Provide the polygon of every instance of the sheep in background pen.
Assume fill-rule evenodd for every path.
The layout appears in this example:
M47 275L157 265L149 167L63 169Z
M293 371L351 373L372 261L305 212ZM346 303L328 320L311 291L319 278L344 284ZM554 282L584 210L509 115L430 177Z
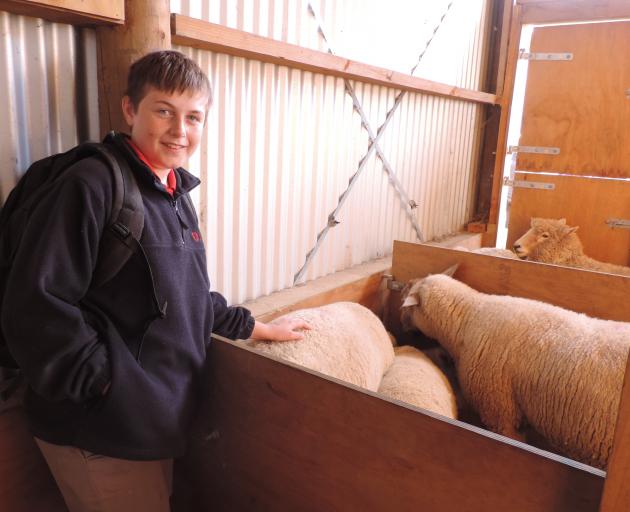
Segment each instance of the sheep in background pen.
M471 406L477 410L483 423L492 431L523 441L522 427L529 425L560 453L580 461L602 468L606 467L611 450L630 341L630 323L596 319L541 302L517 297L490 295L481 293L446 275L433 275L411 282L404 291L401 318L403 326L419 328L424 334L439 341L453 358L462 392Z
M428 410L453 419L457 419L457 409L456 398L447 378L433 362L421 351L410 346L396 347L394 360L390 367L385 374L378 389L379 394Z
M383 375L392 363L394 356L392 341L379 318L367 308L356 303L348 302L338 302L319 307L291 312L283 316L303 319L311 326L311 330L304 331L304 339L293 341L270 341L248 340L247 345L265 354L269 354L327 375L373 391L377 390Z
M513 244L514 251L522 259L539 262L548 263L624 275L630 275L630 267L598 261L584 254L582 244L576 232L578 228L566 225L566 219L557 219L531 218L531 228Z

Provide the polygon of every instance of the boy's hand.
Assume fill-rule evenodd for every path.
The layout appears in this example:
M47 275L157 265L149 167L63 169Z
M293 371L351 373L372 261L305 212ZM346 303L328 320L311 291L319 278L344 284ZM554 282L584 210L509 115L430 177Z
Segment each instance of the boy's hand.
M269 324L256 321L254 329L250 338L261 340L279 341L300 340L304 338L304 334L297 329L307 330L311 329L310 325L303 320L299 319L284 318Z

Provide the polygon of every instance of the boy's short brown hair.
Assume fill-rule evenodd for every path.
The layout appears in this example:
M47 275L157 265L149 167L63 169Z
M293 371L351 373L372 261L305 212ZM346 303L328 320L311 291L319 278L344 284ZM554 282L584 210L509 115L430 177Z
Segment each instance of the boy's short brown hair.
M191 92L208 93L208 108L212 100L212 92L210 83L208 78L201 68L191 59L179 52L170 50L150 52L130 65L125 95L129 96L132 104L136 110L140 102L147 93L147 89L151 86L159 90L169 93L178 92L183 93L187 91Z

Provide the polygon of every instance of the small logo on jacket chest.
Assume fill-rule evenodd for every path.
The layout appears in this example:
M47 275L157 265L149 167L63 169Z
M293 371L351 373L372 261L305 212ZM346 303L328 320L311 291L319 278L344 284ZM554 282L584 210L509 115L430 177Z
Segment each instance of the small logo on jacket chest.
M191 234L192 239L196 242L198 242L201 240L201 236L199 232L197 231L192 231Z

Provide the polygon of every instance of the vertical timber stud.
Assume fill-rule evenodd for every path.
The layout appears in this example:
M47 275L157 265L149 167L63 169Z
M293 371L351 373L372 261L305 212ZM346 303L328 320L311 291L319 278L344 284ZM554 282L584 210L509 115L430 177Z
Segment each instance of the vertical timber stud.
M171 48L170 0L125 0L125 25L110 27L96 27L97 41L100 131L103 137L109 130L128 131L121 109L121 100L126 87L127 71L130 64L147 52Z
M493 0L489 2L490 34L488 44L488 66L483 90L500 95L503 85L503 74L505 70L505 65L508 35L510 30L510 20L512 4L512 0ZM475 215L473 220L485 224L488 219L492 194L493 178L496 156L496 150L499 128L501 109L498 105L485 105L485 125L483 131L483 141L478 174Z
M503 81L499 78L497 94L499 95L499 103L501 110L498 138L496 149L494 172L487 231L484 235L482 246L494 246L496 242L499 211L501 195L503 169L506 155L509 120L518 59L522 25L522 13L520 4L513 5L507 50L507 61L505 67L505 73Z
M608 463L607 474L604 486L603 496L599 512L627 512L630 508L630 485L628 481L630 474L630 358L627 364L613 443L611 456Z

